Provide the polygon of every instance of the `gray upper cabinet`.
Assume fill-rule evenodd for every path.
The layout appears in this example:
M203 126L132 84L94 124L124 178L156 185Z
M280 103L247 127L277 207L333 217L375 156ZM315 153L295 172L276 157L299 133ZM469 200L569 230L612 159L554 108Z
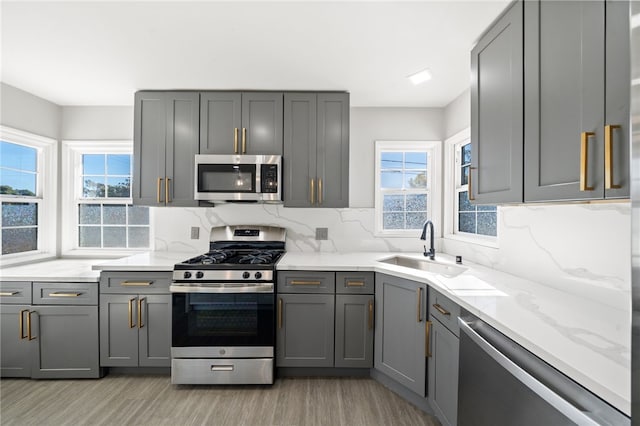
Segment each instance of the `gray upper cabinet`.
M469 180L470 199L476 203L487 204L522 202L523 196L523 50L522 42L523 32L523 6L521 2L516 2L506 11L481 38L471 53L472 80L471 85L471 127L472 161Z
M374 358L375 368L424 398L426 390L426 332L428 331L427 288L425 284L377 273L375 287L376 304L375 315L376 322L374 343L375 349Z
M349 93L285 93L284 98L284 207L331 207L336 208L348 206L349 164Z
M200 99L200 154L241 154L264 155L282 155L283 149L283 92L202 92Z
M170 92L140 91L135 94L134 115L134 170L132 186L132 196L134 204L153 206L197 206L194 196L195 155L199 152L198 136L199 126L199 94L192 92Z
M526 1L525 6L525 121L525 201L582 200L622 197L629 196L629 140L629 14L627 2L603 1L560 2Z

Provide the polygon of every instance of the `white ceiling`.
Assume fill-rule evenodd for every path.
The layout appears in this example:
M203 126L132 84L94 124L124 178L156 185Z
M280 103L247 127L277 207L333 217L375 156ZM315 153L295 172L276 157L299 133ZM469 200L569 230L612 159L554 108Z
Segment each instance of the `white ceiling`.
M443 107L469 86L469 51L476 39L507 4L508 0L480 1L385 1L370 2L356 1L320 2L303 1L273 2L165 1L107 2L85 1L61 2L5 1L1 2L1 81L61 105L132 105L135 90L146 89L344 90L351 92L352 106ZM429 67L434 79L414 87L406 76Z

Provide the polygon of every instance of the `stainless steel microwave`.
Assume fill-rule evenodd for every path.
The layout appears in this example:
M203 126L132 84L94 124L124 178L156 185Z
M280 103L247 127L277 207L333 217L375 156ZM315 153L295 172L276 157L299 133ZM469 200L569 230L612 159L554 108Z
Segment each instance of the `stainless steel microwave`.
M195 199L206 201L245 201L268 202L281 202L282 198L281 183L281 171L282 157L278 155L195 155Z

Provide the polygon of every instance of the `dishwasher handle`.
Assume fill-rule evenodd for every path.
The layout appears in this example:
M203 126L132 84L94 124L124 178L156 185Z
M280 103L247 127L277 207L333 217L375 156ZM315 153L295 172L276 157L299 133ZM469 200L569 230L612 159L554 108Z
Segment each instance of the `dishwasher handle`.
M519 366L497 349L471 327L467 321L458 316L458 322L461 330L481 349L514 377L534 392L540 397L569 419L579 425L592 426L598 426L601 424L573 405Z

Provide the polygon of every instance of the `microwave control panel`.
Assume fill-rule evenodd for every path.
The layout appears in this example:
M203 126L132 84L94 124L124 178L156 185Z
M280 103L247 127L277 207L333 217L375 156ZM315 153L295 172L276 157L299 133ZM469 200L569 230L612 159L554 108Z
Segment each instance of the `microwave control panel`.
M261 193L278 193L278 165L274 164L261 164Z

